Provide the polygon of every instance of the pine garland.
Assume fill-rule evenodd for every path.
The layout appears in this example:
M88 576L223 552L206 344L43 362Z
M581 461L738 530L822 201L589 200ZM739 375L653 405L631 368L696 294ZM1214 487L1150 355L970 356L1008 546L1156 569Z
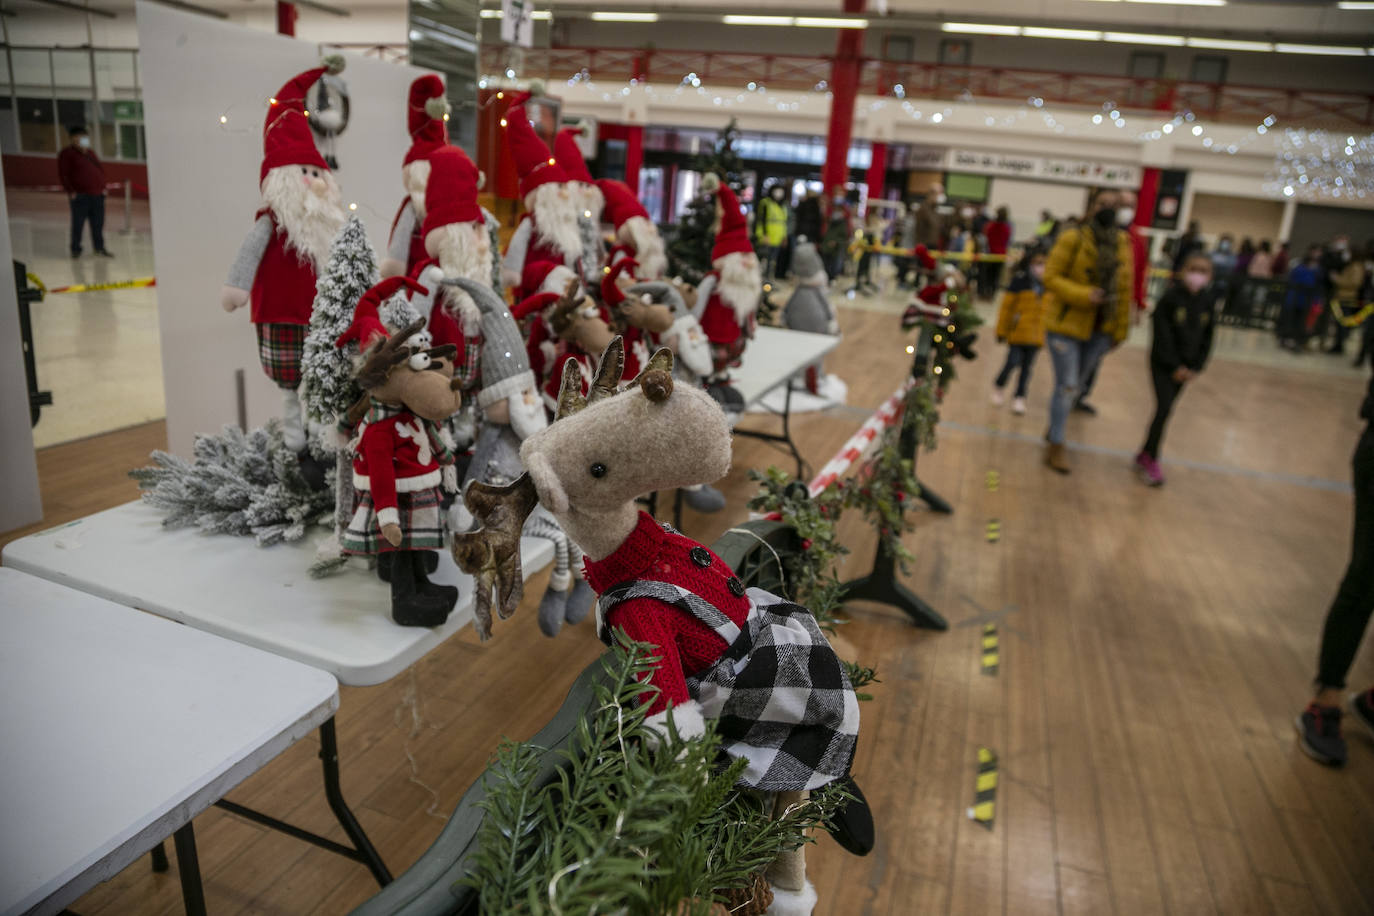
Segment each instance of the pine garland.
M775 820L771 816L771 798L734 787L744 760L718 770L716 762L720 741L711 725L703 737L685 740L672 733L657 751L649 749L642 699L655 688L640 681L653 667L652 646L622 639L605 659L606 677L596 687L596 700L582 717L560 773L548 785L539 785L539 751L527 744L506 743L496 752L486 783L485 814L470 872L462 881L478 890L482 914L544 914L610 912L649 916L668 913L703 916L731 889L745 887L780 854L810 841L808 832L825 825L848 796L836 785L819 790Z
M128 472L138 482L144 501L166 512L163 524L168 527L193 526L206 533L254 536L260 546L301 539L310 525L333 512L333 486L320 490L312 489L300 475L297 454L285 445L278 420L272 419L267 426L245 433L234 426L226 426L221 435L197 435L191 462L158 449L151 454L153 465Z
M843 592L836 574L837 563L849 551L836 537L835 524L843 507L842 486L833 485L812 499L806 486L774 465L763 471L749 470L749 478L759 483L759 491L748 503L749 510L773 516L795 530L800 539L801 553L784 558L783 573L790 599L808 608L825 630L833 631Z

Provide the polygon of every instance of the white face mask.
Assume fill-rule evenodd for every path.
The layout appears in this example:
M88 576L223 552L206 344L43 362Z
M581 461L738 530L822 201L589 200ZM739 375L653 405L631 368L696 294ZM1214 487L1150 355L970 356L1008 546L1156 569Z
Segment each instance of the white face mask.
M1204 271L1186 271L1183 277L1183 284L1190 292L1196 294L1204 288L1210 283L1210 275Z
M1120 227L1124 228L1129 227L1133 223L1136 211L1133 207L1126 206L1117 209L1117 222Z
M89 149L91 146L91 141L89 136L82 135L77 140L78 146L84 149Z
M1045 271L1045 266L1042 264L1037 264L1030 267L1030 274L1038 280L1043 278Z

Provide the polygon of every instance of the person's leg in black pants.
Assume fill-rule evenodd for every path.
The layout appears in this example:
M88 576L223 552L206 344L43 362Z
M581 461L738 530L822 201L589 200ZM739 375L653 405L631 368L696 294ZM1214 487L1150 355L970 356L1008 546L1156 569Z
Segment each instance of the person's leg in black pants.
M1164 432L1173 405L1182 389L1183 385L1173 379L1171 370L1151 364L1151 373L1156 399L1156 410L1148 431L1147 437L1140 451L1151 459L1157 461Z
M105 216L105 195L90 195L89 216L93 250L98 253L107 253L103 234L103 228Z
M1013 371L1022 365L1025 348L1014 344L1009 346L1005 362L995 380L995 387L1000 390L1004 388L1008 382Z
M89 207L88 208L89 195L75 194L70 199L71 219L70 252L73 257L80 256L82 248L81 244L84 225L88 217Z
M1022 346L1015 349L1023 350L1022 355L1017 385L1015 392L1015 397L1020 399L1026 396L1033 367L1039 348L1032 346Z

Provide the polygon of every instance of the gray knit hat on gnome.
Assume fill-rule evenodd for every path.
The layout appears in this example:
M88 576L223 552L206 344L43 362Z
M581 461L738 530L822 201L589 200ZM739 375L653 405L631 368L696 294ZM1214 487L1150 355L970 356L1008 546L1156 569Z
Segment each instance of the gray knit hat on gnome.
M824 270L824 265L815 245L809 241L800 241L794 248L791 265L792 272L799 279L809 278Z
M506 304L497 295L472 295L481 313L480 327L483 340L481 356L481 388L476 398L478 406L484 408L518 394L528 388L536 388L536 383L518 327ZM452 285L459 285L467 291L466 285L453 281Z

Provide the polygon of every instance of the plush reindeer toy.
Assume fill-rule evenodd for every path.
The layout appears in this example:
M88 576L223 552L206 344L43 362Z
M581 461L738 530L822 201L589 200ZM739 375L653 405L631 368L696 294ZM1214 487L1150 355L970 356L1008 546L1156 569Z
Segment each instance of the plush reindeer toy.
M461 407L459 381L453 378L454 345L426 349L409 343L425 324L423 318L390 336L364 296L351 327L340 340L355 339L367 347L355 379L365 393L349 412L349 421L359 424L352 444L355 496L352 520L340 538L343 553L377 557L379 576L390 582L392 618L398 625L431 627L443 624L457 602L458 588L429 582L427 574L434 552L444 546L441 516L442 485L446 472L452 489L454 455L443 443L437 426Z
M520 453L528 474L506 489L478 491L481 507L468 504L488 528L470 535L473 542L453 547L461 567L467 554L481 557L505 600L513 593L502 580L518 570L518 543L511 542L509 506L523 509L537 499L585 551L586 580L598 594L598 634L609 643L614 629L655 646L658 659L649 679L658 691L649 695L646 724L662 737L670 715L679 736L698 736L713 719L727 754L748 760L740 785L773 794L780 811L810 790L847 778L860 723L857 701L842 666L810 612L765 591L747 588L717 554L639 511L634 499L644 492L714 482L729 470L732 444L725 414L706 390L673 382L671 351L661 348L626 391L617 391L623 364L622 341L616 337L604 355L589 394L584 398L578 368L566 368L555 423L525 439ZM777 912L809 913L814 899L800 850L785 855L769 870ZM868 851L872 826L863 808L849 811L846 844L854 851ZM779 896L796 904L778 909Z

